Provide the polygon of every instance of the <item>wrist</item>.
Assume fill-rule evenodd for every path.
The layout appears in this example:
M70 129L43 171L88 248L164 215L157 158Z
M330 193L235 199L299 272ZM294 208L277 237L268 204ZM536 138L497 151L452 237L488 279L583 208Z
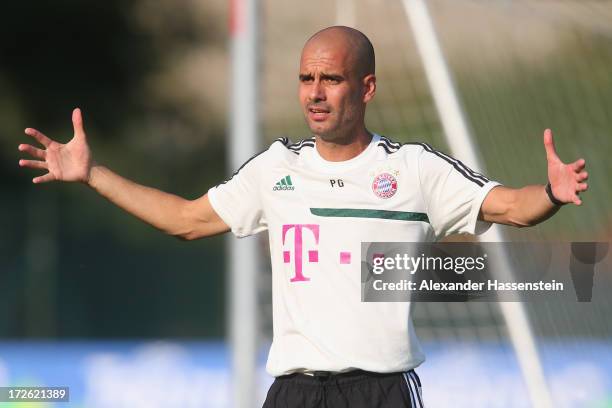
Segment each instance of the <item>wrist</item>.
M556 206L561 206L567 204L559 200L554 196L550 182L549 181L545 187L545 191L551 203Z
M84 180L83 181L84 184L90 187L95 188L94 185L96 175L99 171L101 166L97 163L92 161L91 165L87 174Z

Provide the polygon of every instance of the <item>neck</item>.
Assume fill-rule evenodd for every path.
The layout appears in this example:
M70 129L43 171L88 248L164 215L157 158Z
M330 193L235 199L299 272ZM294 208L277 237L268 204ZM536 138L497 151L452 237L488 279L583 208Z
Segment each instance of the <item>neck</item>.
M351 133L350 135L345 138L339 138L331 141L327 141L315 134L316 140L316 147L317 151L322 158L328 161L337 162L349 160L357 156L367 148L373 136L364 126L359 131Z

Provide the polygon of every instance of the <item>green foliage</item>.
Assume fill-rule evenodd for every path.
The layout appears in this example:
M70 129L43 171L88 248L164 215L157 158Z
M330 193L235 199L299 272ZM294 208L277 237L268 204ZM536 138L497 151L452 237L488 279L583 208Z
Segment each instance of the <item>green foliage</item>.
M199 118L183 106L171 105L163 94L150 91L150 82L189 49L224 46L214 16L204 16L204 25L187 3L175 8L171 2L123 1L84 2L75 0L60 0L52 2L7 2L0 14L0 141L0 176L3 188L0 197L2 228L0 232L0 337L95 337L223 336L224 298L222 240L216 239L187 244L171 239L129 217L80 185L31 185L31 179L37 172L18 168L18 143L33 143L23 133L24 127L35 127L63 143L72 137L70 114L75 105L84 109L85 125L96 160L139 182L190 198L197 198L225 176L223 143L209 143L224 136L224 117L212 116L205 102L197 101L203 118ZM164 5L171 11L157 10ZM149 15L158 17L153 23Z

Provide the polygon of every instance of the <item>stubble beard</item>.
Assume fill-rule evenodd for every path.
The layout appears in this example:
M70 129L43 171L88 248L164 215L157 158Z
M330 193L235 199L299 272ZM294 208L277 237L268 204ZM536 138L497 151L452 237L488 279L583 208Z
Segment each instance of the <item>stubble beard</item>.
M326 142L338 144L348 144L352 142L356 134L358 124L355 121L356 112L345 112L342 118L336 118L338 121L334 123L330 123L329 126L325 126L322 130L316 128L317 123L311 123L307 120L311 132L317 137Z

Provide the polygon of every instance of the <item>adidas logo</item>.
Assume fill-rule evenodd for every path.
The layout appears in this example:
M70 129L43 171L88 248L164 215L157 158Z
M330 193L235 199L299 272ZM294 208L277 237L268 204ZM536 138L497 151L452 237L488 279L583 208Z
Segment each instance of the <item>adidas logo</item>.
M274 191L288 190L293 191L295 188L292 183L291 176L287 175L278 182L276 184L273 188L273 192Z

